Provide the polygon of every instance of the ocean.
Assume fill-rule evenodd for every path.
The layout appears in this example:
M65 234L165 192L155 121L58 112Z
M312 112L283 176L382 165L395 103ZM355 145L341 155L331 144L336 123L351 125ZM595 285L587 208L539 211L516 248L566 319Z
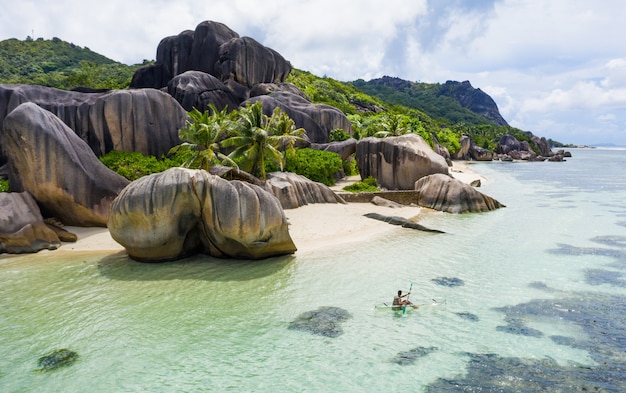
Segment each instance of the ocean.
M0 392L540 392L626 392L626 149L571 149L573 157L564 162L474 163L469 167L487 179L479 190L502 202L507 208L481 214L453 215L435 212L424 214L419 223L446 233L430 233L398 228L376 239L314 252L259 261L222 260L201 256L164 264L141 264L120 254L78 253L69 259L50 253L46 260L26 255L0 257ZM64 347L79 355L73 364L49 371L39 370L38 358ZM375 309L375 305L390 301L398 290L411 291L410 300L422 306L406 313Z

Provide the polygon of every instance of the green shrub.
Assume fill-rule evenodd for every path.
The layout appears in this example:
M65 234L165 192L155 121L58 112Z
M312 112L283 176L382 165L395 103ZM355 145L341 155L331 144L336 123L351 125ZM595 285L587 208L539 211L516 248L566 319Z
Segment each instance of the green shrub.
M359 172L356 159L352 156L347 159L348 160L343 160L342 165L343 163L343 168L345 176L352 176L357 175L360 173Z
M377 192L381 190L377 187L377 183L376 179L371 176L360 182L357 182L343 188L343 190L355 193L364 192Z
M319 182L329 186L335 184L334 174L342 169L342 160L336 153L306 148L296 149L296 154L292 156L287 156L285 168L286 171L293 172L305 176L311 180Z
M342 129L335 129L330 132L329 137L330 142L344 141L349 139L352 137Z
M0 180L0 192L10 192L9 183L9 181L7 180Z
M169 158L163 157L160 160L153 156L145 156L138 152L111 151L104 156L100 157L100 160L105 166L131 181L150 174L164 171L172 167L180 166L185 160L184 155L175 155Z

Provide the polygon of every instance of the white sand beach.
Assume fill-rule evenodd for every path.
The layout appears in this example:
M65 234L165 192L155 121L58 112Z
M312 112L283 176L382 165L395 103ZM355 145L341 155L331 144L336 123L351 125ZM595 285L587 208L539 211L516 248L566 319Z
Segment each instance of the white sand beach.
M415 219L427 209L416 206L406 206L399 208L394 208L379 206L369 203L351 203L347 204L312 204L293 209L284 210L289 222L289 232L298 250L296 254L310 252L320 248L365 241L386 231L403 230L399 227L366 217L363 214L372 213L397 216L409 219ZM115 253L125 250L120 244L113 240L106 228L87 228L69 226L65 228L78 236L78 241L73 243L64 242L60 248L51 252L108 252ZM464 182L469 183L475 180L487 181L486 179L475 173L464 162L455 162L450 171L452 176ZM351 181L355 181L359 178L353 178L345 182L341 182L332 188L338 191ZM47 254L46 250L37 254Z

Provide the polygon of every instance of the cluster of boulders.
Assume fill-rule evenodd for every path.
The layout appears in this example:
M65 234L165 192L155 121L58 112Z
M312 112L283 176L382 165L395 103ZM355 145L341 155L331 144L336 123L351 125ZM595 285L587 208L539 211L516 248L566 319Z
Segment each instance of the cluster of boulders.
M553 151L545 138L536 136L529 132L531 142L525 141L518 141L513 135L505 135L501 137L494 152L476 145L468 136L463 136L460 141L461 149L454 155L454 159L461 160L488 161L496 160L507 161L562 161L567 157L571 157L571 153L563 150Z
M241 37L223 24L207 21L198 25L196 29L163 39L158 47L156 64L142 68L134 75L131 90L88 92L84 90L64 91L40 86L0 85L0 174L8 178L12 192L0 198L0 252L30 252L58 247L62 239L71 239L71 235L58 230L43 221L43 217L55 217L64 225L87 226L108 226L113 238L126 248L130 256L139 260L154 261L175 259L197 252L226 257L260 258L294 252L283 210L311 203L343 203L342 199L327 187L297 175L281 173L270 174L266 183L238 171L216 168L219 176L205 172L176 169L130 182L105 167L97 158L113 150L134 151L159 157L181 142L177 133L187 119L187 111L194 107L203 109L210 103L219 108L234 108L259 101L268 115L278 106L306 131L305 146L335 152L345 159L355 153L362 178L374 176L383 188L416 190L419 182L420 203L447 211L485 211L484 206L473 202L459 202L456 198L475 198L492 209L501 205L486 198L471 195L459 185L452 187L441 181L422 181L434 174L449 178L450 155L440 146L435 153L421 137L414 134L384 139L370 138L329 143L330 130L339 128L352 135L350 122L342 112L330 106L313 104L293 85L284 82L292 67L280 54L247 37ZM438 205L439 191L425 191L429 183L440 189L457 189L455 196L445 193L451 204L466 204L456 210ZM25 234L16 241L15 234Z

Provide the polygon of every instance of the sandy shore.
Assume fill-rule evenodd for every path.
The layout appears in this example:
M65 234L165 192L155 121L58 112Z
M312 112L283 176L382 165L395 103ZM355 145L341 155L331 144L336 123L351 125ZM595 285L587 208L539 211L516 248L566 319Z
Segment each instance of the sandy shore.
M388 231L406 230L406 229L362 216L368 213L376 213L397 216L410 219L418 217L424 209L416 206L407 206L399 208L382 207L369 203L352 203L348 204L313 204L294 209L284 210L290 224L289 231L298 250L296 255L313 251L317 249L365 241ZM65 228L78 236L78 241L74 243L64 243L59 249L51 252L108 252L115 253L125 250L122 246L113 240L106 228L86 228L69 226ZM479 179L483 182L487 180L472 171L465 163L455 162L450 171L452 176L466 183ZM351 181L357 181L357 177L335 185L333 189L340 189ZM36 255L48 254L44 250Z

